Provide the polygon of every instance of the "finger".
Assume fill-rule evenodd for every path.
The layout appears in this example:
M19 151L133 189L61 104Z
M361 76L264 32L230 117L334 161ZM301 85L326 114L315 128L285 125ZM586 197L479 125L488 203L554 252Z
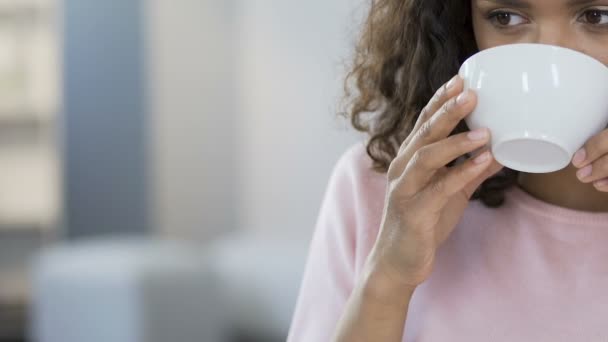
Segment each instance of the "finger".
M477 103L477 98L474 92L468 90L456 97L451 99L438 110L431 119L427 121L410 137L404 142L397 156L390 167L389 178L393 179L403 173L404 169L415 152L422 147L443 139L449 135L459 123L463 119L472 112Z
M438 89L421 112L408 138L403 141L398 152L401 152L407 145L413 136L425 122L429 120L437 110L438 110L449 100L462 92L464 85L463 80L457 75Z
M455 194L463 190L466 186L488 170L494 160L490 151L485 151L475 158L467 161L451 169L444 175L428 185L422 192L425 200L429 202L429 207L439 210L444 207L448 200Z
M603 192L607 192L608 194L608 178L607 178L594 182L594 186L598 191Z
M431 118L447 101L461 93L463 91L464 83L462 79L457 75L448 82L438 89L429 102L421 112L415 125L413 131L417 131L421 126L423 124Z
M573 165L580 169L589 165L595 161L599 158L608 153L608 130L604 130L587 141L587 142L574 156L572 161Z
M407 165L405 170L401 176L402 191L406 194L414 194L421 190L432 178L438 169L442 168L452 161L484 145L489 141L490 137L489 131L486 128L470 132L454 135L435 143L423 147L417 151Z
M590 183L598 181L608 177L608 155L604 155L604 156L598 159L594 162L584 167L577 172L577 176L581 182L586 183Z
M447 137L457 126L461 121L473 111L477 103L477 96L472 90L467 90L458 96L451 99L442 106L429 120L425 122L415 134L412 140L405 150L410 149L415 151L424 146L434 143Z

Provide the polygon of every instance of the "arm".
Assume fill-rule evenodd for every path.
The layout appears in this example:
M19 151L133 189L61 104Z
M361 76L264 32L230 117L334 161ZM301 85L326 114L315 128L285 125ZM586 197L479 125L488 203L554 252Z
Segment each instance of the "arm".
M485 129L451 135L456 125L472 112L477 100L473 92L463 92L463 81L456 76L451 82L440 88L419 117L413 130L405 140L388 170L388 186L381 228L361 279L355 285L339 325L336 341L402 341L410 301L416 287L430 277L433 267L436 251L452 232L460 219L474 192L483 181L503 167L493 161L489 151L451 168L446 167L450 162L487 144L490 133Z
M409 304L414 292L415 288L402 287L382 277L368 267L363 280L356 286L347 304L345 313L340 322L335 337L335 341L388 341L401 341L403 337L403 331L406 321Z

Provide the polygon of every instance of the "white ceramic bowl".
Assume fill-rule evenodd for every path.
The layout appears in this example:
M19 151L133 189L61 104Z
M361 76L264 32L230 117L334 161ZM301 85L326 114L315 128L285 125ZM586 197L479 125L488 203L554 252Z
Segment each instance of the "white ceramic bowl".
M487 126L492 133L491 148L497 161L508 168L529 173L545 173L557 171L566 167L571 161L575 152L583 146L588 139L605 129L608 124L608 68L597 60L582 53L569 49L550 45L532 44L511 44L484 50L471 57L462 65L459 74L465 81L465 88L473 89L478 94L478 105L465 121L471 130Z

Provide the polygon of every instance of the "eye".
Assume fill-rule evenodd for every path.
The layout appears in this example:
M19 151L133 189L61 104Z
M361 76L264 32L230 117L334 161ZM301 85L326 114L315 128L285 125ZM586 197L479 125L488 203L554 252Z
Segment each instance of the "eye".
M590 9L583 12L579 19L581 22L593 25L608 25L608 10Z
M495 26L503 28L518 26L527 22L527 19L520 15L515 13L504 11L495 11L489 14L488 18Z

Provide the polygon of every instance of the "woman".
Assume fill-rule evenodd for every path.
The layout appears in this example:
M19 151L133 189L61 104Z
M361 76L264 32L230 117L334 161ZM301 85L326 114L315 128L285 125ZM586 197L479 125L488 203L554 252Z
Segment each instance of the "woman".
M336 165L322 206L291 330L289 341L527 341L608 341L608 142L608 129L589 140L565 170L547 174L526 174L503 168L484 147L491 137L487 128L469 133L462 120L476 107L476 95L471 91L463 92L463 81L454 76L465 59L480 50L511 43L537 43L557 45L577 50L608 64L608 0L376 0L372 4L346 85L351 94L348 112L355 128L370 135L365 147L352 147Z

